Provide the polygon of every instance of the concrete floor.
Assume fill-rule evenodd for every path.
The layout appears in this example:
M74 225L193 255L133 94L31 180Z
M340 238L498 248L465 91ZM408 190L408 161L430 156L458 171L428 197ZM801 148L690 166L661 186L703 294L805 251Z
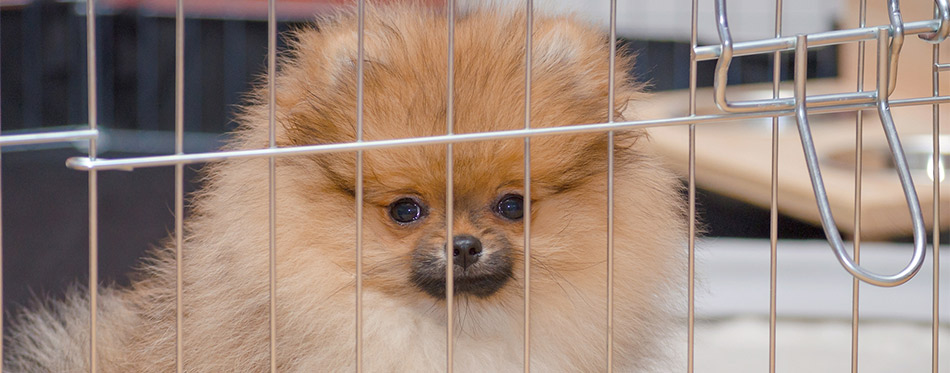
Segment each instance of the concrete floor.
M697 271L702 283L697 293L694 364L696 372L767 372L769 367L769 244L767 240L715 239L699 244ZM776 367L778 372L845 372L851 370L851 278L840 265L824 241L779 241L777 298ZM920 273L908 283L895 288L879 288L864 284L859 289L860 319L858 357L859 372L931 372L932 328L932 251L928 256ZM910 258L910 244L869 244L862 245L862 262L870 268L884 273L898 271ZM939 346L947 346L947 328L941 326ZM945 296L940 301L942 319L949 321ZM950 360L940 363L939 372L950 372ZM947 348L941 348L940 360L950 359ZM946 273L941 273L940 286L946 290Z
M781 320L777 323L776 358L776 372L849 372L851 368L851 322L842 320ZM769 367L769 331L767 318L744 317L733 319L699 323L696 328L696 344L694 358L695 372L767 372ZM922 323L894 321L871 321L861 323L859 330L858 362L859 372L931 372L931 325ZM946 348L942 348L939 372L950 372L950 363ZM947 327L941 327L940 346L946 346Z

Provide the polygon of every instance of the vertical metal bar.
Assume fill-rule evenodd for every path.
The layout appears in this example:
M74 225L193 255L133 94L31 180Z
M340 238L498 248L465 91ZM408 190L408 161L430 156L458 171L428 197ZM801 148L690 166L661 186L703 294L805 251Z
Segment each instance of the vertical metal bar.
M452 255L454 212L454 173L453 144L449 142L446 146L446 196L445 200L446 240L446 353L446 372L453 373L454 315L454 259ZM455 0L447 0L447 26L448 30L447 59L446 124L446 134L454 134L454 64Z
M3 264L2 255L3 246L2 241L3 241L2 226L2 214L0 214L0 310L2 310L3 304L3 293L2 289L3 285L3 272L2 268ZM3 324L4 312L0 312L0 336L4 335L3 334ZM0 343L0 362L3 362L3 343ZM2 181L0 181L0 196L2 196ZM0 211L2 211L2 201L0 201ZM0 161L0 170L2 170L2 161ZM2 365L0 365L0 373L3 370ZM0 159L2 159L1 155Z
M362 327L363 311L362 306L363 290L362 273L363 275L362 260L363 185L363 150L357 150L356 156L355 200L356 226L356 318L355 324L356 328L356 371L361 373L363 368L362 361L363 350L362 341ZM356 120L356 142L363 142L364 71L365 0L359 0L358 5L357 77Z
M794 93L796 113L796 118L803 142L803 147L813 147L811 136L807 136L809 132L800 128L807 128L807 118L806 107L807 95L806 91L807 69L807 37L803 34L797 34L796 39L794 57ZM824 194L822 190L816 190L816 198Z
M89 372L93 373L97 371L97 349L96 336L98 291L97 287L98 283L98 196L97 170L89 170L88 176L89 262L90 328ZM87 66L87 101L88 121L89 128L93 130L97 129L97 98L96 53L95 0L87 0L86 9ZM97 146L95 138L90 138L88 154L90 159L95 159L97 155Z
M607 170L607 300L607 372L612 372L613 355L614 319L613 269L614 265L614 165L614 131L607 132L608 139ZM615 107L615 65L616 43L616 0L610 0L610 35L608 85L608 122L613 124Z
M182 270L183 262L183 234L184 193L183 178L184 164L175 164L175 231L176 263L176 371L179 373L183 372L184 365L183 356L183 282ZM175 87L175 154L183 154L184 112L184 26L184 19L183 0L177 0L176 8Z
M940 147L939 112L939 104L932 104L933 143L933 233L933 262L932 329L932 372L938 372L939 362L939 326L940 322L939 311L939 277L940 267L939 258L940 236L940 191L941 175L944 171ZM938 67L939 61L940 43L932 45L932 93L933 97L939 96L939 72ZM935 15L938 11L935 5Z
M694 342L695 320L695 249L696 229L695 150L696 124L689 124L688 186L688 280L688 323L687 372L692 373L694 368ZM691 15L689 100L689 116L696 115L697 64L696 58L698 11L698 0L692 0Z
M777 310L777 251L778 229L778 166L779 144L779 117L772 117L771 189L770 202L770 295L769 318L769 372L774 373L776 365L776 340ZM773 53L773 99L777 99L779 95L781 67L781 53L777 51ZM777 38L782 36L782 22L783 4L782 0L775 0L775 23L774 36Z
M859 110L856 114L855 167L854 216L854 225L853 256L856 264L860 264L861 228L863 156L863 111ZM858 356L860 308L859 298L860 280L853 277L852 282L851 366L852 373L857 373L859 364ZM857 93L863 91L864 87L865 61L865 51L866 43L862 40L858 45L856 84ZM859 0L859 27L866 27L866 16L867 0Z
M2 219L2 214L0 214L0 310L3 310L3 269L2 271L3 263L2 256L3 248ZM2 365L4 348L2 342L0 342L0 373L2 373L3 369ZM3 333L4 312L0 312L0 337ZM2 196L2 181L0 181L0 196ZM0 198L0 212L2 212L2 198ZM2 170L2 161L0 161L0 170ZM2 155L0 155L0 159L2 159Z
M270 353L270 372L274 373L277 369L277 353L276 349L277 329L276 301L277 293L276 252L276 166L275 159L272 155L268 160L268 170L269 214L268 218L269 226L269 307L270 337L269 341ZM268 120L269 148L276 148L276 130L275 126L276 108L276 28L276 0L268 0L268 82Z
M3 367L2 367L4 359L4 351L2 342L4 318L3 305L3 251L2 206L2 147L0 147L0 373L2 373ZM2 45L2 41L0 41L0 60L2 60L3 50ZM2 115L0 115L0 133L2 133ZM2 97L2 84L0 84L0 97ZM2 17L0 17L0 29L2 29ZM0 103L0 114L2 114L2 103ZM0 67L0 77L2 77L2 67ZM2 40L2 35L0 35L0 40Z
M524 249L524 355L523 369L525 373L530 373L530 264L531 248L530 244L531 226L531 198L530 137L524 137L524 207L526 212L523 219ZM533 0L526 0L526 5L525 76L524 129L530 129L531 113L531 96L533 32Z
M896 87L897 81L899 56L904 40L904 26L898 0L888 0L887 3L889 20L891 25L891 40L888 48L889 52L888 62L889 76L888 90L887 95L890 96Z

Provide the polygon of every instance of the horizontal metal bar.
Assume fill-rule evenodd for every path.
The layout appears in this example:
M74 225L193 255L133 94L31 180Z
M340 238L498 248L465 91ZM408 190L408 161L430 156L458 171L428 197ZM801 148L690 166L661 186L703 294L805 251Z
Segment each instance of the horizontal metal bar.
M945 96L931 97L926 97L891 100L888 101L891 107L901 107L936 104L943 104L950 103L950 96ZM856 111L874 108L875 104L871 103L860 102L858 103L849 103L841 105L820 107L813 109L809 109L809 114L821 114L839 112Z
M950 70L950 63L939 64L939 63L935 65L937 69L937 71L939 71L941 72Z
M659 127L693 124L703 124L769 117L794 115L793 109L735 114L719 114L609 123L578 125L548 128L538 128L476 133L445 135L413 138L316 145L281 148L228 151L115 159L98 158L94 161L86 157L75 157L68 159L66 163L68 167L79 170L121 170L130 171L136 168L155 167L220 161L228 159L242 159L274 156L277 157L391 148L411 146L483 141L503 139L613 131L636 128ZM941 96L894 100L890 101L891 106L905 106L950 103L950 96ZM810 111L815 114L840 111L855 111L874 107L874 102L859 102L853 101L846 105L819 107Z
M0 136L0 147L19 145L50 143L78 141L98 138L99 130L89 129L84 130L79 130L61 131L41 133L35 133L11 135L4 135Z
M424 145L434 145L503 139L611 131L643 127L656 127L725 121L775 116L787 116L793 114L791 110L743 114L721 114L636 121L565 126L561 127L523 129L515 130L445 135L411 138L302 146L270 149L259 149L145 157L118 159L109 159L99 158L92 160L86 157L74 157L67 160L67 167L79 170L124 170L129 171L135 168L165 166L220 161L232 158L236 159L274 156L276 157L391 148Z
M864 91L860 92L843 93L831 94L827 94L811 96L806 98L806 107L810 109L812 108L831 107L858 104L864 104L873 103L876 99L877 92L873 91Z
M814 47L840 44L851 42L875 40L878 28L890 28L890 26L868 27L824 32L807 35L807 43L809 47ZM733 55L738 56L785 51L792 51L795 47L795 36L776 38L742 42L738 42L733 45ZM904 24L904 34L906 35L936 32L940 25L939 20L926 20ZM721 53L721 45L709 45L695 48L696 60L700 61L717 59Z
M876 99L876 92L872 91L828 94L816 95L808 97L805 105L810 108L836 107L859 104L866 104L873 103ZM745 107L757 106L758 111L765 110L770 107L774 110L782 110L787 107L790 111L795 104L794 98L787 97L782 98L755 100L732 103L735 105L741 105ZM746 111L751 112L756 110Z
M893 107L916 106L917 105L940 104L950 103L950 96L939 96L935 97L924 97L904 99L894 100L889 100L890 106Z
M862 107L873 106L876 99L876 92L872 91L864 91L848 93L826 94L810 96L806 99L806 105L810 113L824 113L836 111L846 111L853 110L852 107ZM940 96L934 97L929 96L925 97L889 100L890 106L909 106L931 104L940 104L950 102L950 96Z

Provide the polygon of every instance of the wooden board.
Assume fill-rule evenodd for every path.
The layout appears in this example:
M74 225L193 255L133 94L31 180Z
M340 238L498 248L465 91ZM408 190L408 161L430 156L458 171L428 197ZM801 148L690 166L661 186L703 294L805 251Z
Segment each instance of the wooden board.
M772 118L697 125L696 146L696 179L700 187L766 208L770 206L772 159ZM911 223L899 180L890 160L890 155L876 110L864 111L864 159L861 220L862 238L877 239L911 235ZM847 236L855 231L854 201L855 189L854 162L856 112L812 115L810 121L823 176L835 219L842 233ZM821 224L794 117L784 117L780 119L778 169L778 204L780 212L816 224ZM932 152L931 106L892 109L903 142L909 153L914 148L926 160ZM671 168L686 177L688 162L688 126L650 128L652 147L666 158ZM677 91L658 95L631 108L641 119L686 116L689 92ZM932 224L933 185L924 164L912 172L928 229ZM771 97L771 84L729 87L730 100ZM700 89L697 96L697 114L721 113L713 103L711 89ZM810 93L846 92L837 81L809 81ZM941 228L950 227L950 207L941 210ZM945 137L941 150L946 155L950 146ZM942 183L941 194L950 195L947 183ZM790 96L790 92L783 92L782 96ZM704 216L711 221L716 216ZM950 128L942 128L946 134Z

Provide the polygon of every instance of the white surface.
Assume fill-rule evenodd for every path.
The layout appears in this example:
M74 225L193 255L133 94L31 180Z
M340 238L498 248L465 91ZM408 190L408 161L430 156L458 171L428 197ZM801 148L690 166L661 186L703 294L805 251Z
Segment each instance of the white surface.
M700 282L697 298L697 318L718 318L748 315L767 317L769 310L769 275L770 257L768 240L713 239L698 242L697 259L697 276ZM825 241L813 240L780 240L778 246L777 287L777 312L781 317L833 319L851 319L851 276L841 266ZM926 322L931 319L932 297L932 251L928 249L927 257L917 276L903 285L892 288L882 288L862 283L859 290L861 317L867 320L900 320ZM890 274L899 271L910 259L913 245L909 243L863 243L861 261L866 268L877 272ZM950 321L950 304L946 296L941 299L941 314L943 319ZM948 274L943 269L940 282L943 289L950 289ZM950 260L950 253L944 253L943 260Z
M769 359L769 244L768 240L709 239L698 244L697 278L702 282L697 298L694 363L696 372L767 372ZM803 241L781 240L778 246L778 274L777 299L778 307L776 368L778 372L848 372L851 368L851 278L839 264L825 241ZM860 287L861 322L859 330L858 365L861 373L892 372L930 372L931 362L932 251L928 256L920 273L908 283L895 288L879 288L865 284ZM892 272L901 268L910 258L911 244L865 243L862 247L862 263L875 271ZM942 347L940 372L950 372L950 357ZM941 311L943 323L949 323L947 300L941 299ZM940 346L948 346L947 327L941 327ZM941 289L947 289L946 274L941 271Z
M696 373L722 372L737 373L768 372L769 362L769 337L768 320L759 318L743 318L716 322L696 323L694 362ZM793 373L806 372L851 372L851 325L849 321L818 321L780 320L777 325L776 371ZM862 322L859 333L858 363L859 373L898 373L931 372L931 330L929 324L902 322ZM939 372L950 372L950 361L945 348L941 348ZM941 328L940 346L947 346L947 328Z
M666 1L617 0L617 29L620 36L656 40L673 40L686 42L690 40L691 10L691 0ZM834 23L845 6L841 0L799 0L786 3L783 12L783 34L787 36L799 33L811 33L831 30ZM727 6L730 28L735 41L741 41L771 38L774 34L774 2L762 0L729 0ZM606 0L535 0L536 9L556 12L575 11L606 27L609 23L610 2ZM698 36L701 44L718 43L713 0L701 0L699 4L698 23ZM510 3L523 6L525 0L494 0L495 2Z

